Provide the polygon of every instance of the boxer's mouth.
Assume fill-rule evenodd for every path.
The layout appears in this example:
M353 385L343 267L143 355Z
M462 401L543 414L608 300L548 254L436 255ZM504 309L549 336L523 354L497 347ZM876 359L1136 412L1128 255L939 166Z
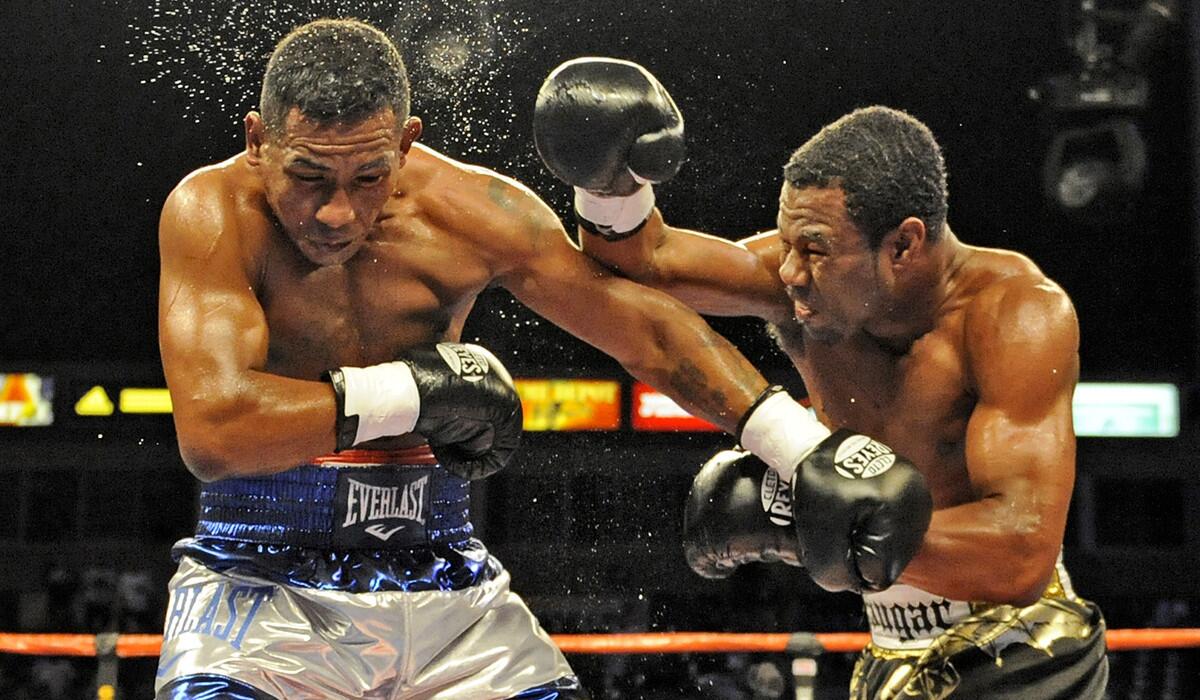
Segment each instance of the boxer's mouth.
M802 322L812 316L815 312L811 306L802 297L802 293L796 288L788 286L786 292L793 303L794 315L797 320Z
M814 315L815 311L804 303L799 301L794 301L794 315L797 320L801 322L805 321Z
M342 251L354 241L353 237L342 240L328 240L320 238L313 238L309 238L310 245L325 253L334 253Z

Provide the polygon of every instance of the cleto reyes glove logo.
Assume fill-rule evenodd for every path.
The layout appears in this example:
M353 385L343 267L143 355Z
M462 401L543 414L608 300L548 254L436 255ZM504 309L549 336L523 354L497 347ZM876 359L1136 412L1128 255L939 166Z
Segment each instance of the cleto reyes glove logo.
M834 457L834 468L842 476L848 479L865 479L877 476L887 471L895 464L896 456L890 448L866 436L853 434L838 445Z
M483 354L473 351L470 345L455 343L438 343L436 347L442 358L453 372L466 381L474 382L482 379L489 373L489 362Z
M792 503L789 485L780 476L776 469L768 467L765 472L761 483L760 492L761 503L771 522L780 526L789 526L793 524Z

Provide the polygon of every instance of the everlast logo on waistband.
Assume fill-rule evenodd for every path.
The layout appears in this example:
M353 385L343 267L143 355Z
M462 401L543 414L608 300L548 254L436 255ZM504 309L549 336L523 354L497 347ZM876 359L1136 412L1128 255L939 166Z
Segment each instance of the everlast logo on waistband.
M357 470L339 475L335 505L335 521L338 526L334 535L335 545L366 547L400 547L426 544L426 520L428 516L430 499L429 486L431 472L427 469L408 469L403 471L392 470L375 472Z
M352 479L348 479L349 489L346 502L347 512L343 527L363 522L397 518L411 520L424 524L425 520L423 495L428 483L428 475L403 487L395 486L375 486Z

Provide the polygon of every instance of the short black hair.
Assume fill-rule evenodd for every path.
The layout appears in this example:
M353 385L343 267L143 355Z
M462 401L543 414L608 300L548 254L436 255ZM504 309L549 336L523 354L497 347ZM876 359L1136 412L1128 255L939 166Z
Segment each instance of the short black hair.
M944 159L940 148L928 127L904 111L881 106L872 106L855 110L826 126L793 154L784 169L785 179L794 187L840 187L845 195L848 215L874 248L878 248L884 236L909 216L916 216L923 221L931 240L937 240L946 219L947 189Z
M287 114L296 106L303 116L320 124L343 123L352 125L390 106L401 124L408 118L410 106L409 84L405 65L394 43L381 31L361 21L349 19L321 19L296 28L279 42L271 55L263 81L259 108L269 134L281 134Z

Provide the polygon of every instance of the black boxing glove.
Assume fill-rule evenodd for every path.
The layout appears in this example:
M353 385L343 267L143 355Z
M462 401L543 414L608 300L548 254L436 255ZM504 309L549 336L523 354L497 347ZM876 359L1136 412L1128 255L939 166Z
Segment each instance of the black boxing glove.
M738 432L739 442L780 474L778 482L791 500L802 561L816 583L829 590L878 591L890 586L915 554L922 541L932 513L932 500L922 476L910 462L875 440L843 430L833 434L778 385L765 390L742 419ZM771 501L764 489L763 506Z
M522 431L522 408L510 375L494 354L475 344L441 343L407 350L399 360L366 367L343 367L327 372L337 398L336 449L340 451L380 437L417 433L425 437L437 459L450 472L464 479L484 478L503 468L519 443Z
M878 441L845 429L834 432L799 463L792 480L793 516L803 563L813 580L825 590L882 591L894 583L920 547L932 516L932 499L921 473L908 461Z
M585 57L568 61L551 71L538 92L534 116L535 145L544 163L558 178L575 187L575 207L581 228L610 240L618 240L637 232L649 217L654 205L654 195L649 183L666 181L677 173L685 158L682 115L665 89L646 69L632 62L608 58Z
M799 567L801 559L799 544L792 523L792 508L786 485L778 483L778 473L752 454L742 450L723 450L709 459L694 479L685 508L682 538L686 560L693 571L706 578L728 577L740 565L755 562L781 562Z

